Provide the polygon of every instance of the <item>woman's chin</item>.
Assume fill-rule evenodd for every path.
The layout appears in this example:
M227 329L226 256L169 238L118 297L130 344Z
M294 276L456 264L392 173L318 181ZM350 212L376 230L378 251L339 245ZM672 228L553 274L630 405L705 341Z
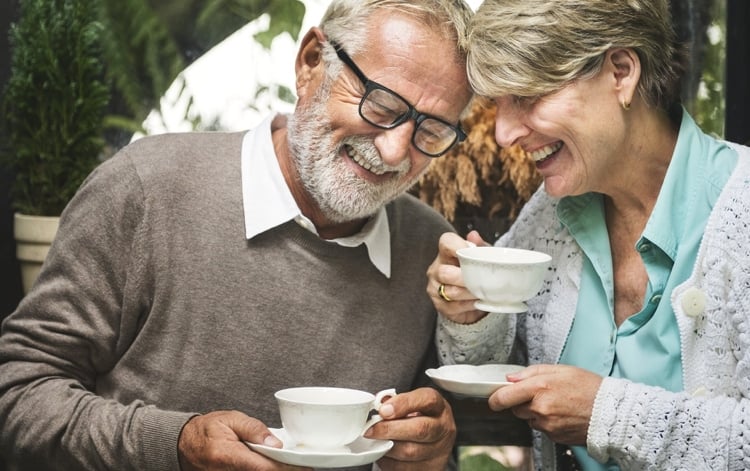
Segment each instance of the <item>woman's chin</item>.
M572 195L571 189L567 187L563 178L559 176L555 175L553 176L545 177L543 182L546 193L550 196L556 198L560 198Z

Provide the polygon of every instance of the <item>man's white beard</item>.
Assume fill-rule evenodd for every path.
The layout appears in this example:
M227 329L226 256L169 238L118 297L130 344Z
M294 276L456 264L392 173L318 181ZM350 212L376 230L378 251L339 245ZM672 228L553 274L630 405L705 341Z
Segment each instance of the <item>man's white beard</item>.
M325 105L330 95L330 85L324 84L313 100L314 104L303 109L299 109L288 119L288 138L291 157L296 166L303 186L317 204L325 217L333 223L340 223L369 217L377 212L382 206L391 201L404 192L415 183L419 175L404 181L404 176L410 171L411 163L407 158L396 167L386 167L383 162L371 138L360 136L346 137L337 147L332 140L332 130ZM374 167L394 172L387 181L380 183L372 183L357 176L339 154L344 145L351 146L363 159Z

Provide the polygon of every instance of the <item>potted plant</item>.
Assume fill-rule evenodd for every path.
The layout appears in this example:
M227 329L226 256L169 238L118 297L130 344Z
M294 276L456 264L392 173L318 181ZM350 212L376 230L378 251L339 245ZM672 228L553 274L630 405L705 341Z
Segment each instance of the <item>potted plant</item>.
M109 89L104 77L100 36L104 33L97 16L97 0L20 0L20 20L11 26L10 35L12 51L10 74L2 103L3 121L8 139L1 161L16 176L11 188L11 198L15 211L14 230L17 240L17 254L21 263L24 291L33 283L47 251L44 244L50 242L56 230L58 217L83 180L101 160L105 144L103 137L103 121L109 99Z
M1 102L0 125L4 125L8 140L0 151L0 164L5 164L16 178L12 188L12 203L16 212L14 226L25 292L34 281L47 252L47 246L39 243L54 236L59 215L86 176L103 160L128 142L134 132L143 132L141 124L151 110L158 107L161 95L189 62L242 24L265 13L273 15L268 30L257 34L255 39L268 47L272 38L287 31L296 39L304 12L304 4L298 0L252 3L227 11L218 0L208 2L171 0L154 4L143 0L19 0L20 15L10 32L12 54L10 76ZM29 220L34 220L30 235L25 229Z

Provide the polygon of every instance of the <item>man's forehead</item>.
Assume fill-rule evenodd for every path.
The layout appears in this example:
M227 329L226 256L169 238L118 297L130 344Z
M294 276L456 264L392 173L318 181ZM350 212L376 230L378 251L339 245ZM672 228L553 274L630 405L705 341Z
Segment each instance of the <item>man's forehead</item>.
M464 60L458 57L455 40L445 36L438 30L418 21L415 17L403 14L397 14L373 19L370 23L363 49L352 56L368 78L392 89L409 100L418 98L407 96L406 82L410 82L433 93L443 93L442 88L449 87L451 93L461 95L461 88L466 90L466 102L471 94L466 75Z

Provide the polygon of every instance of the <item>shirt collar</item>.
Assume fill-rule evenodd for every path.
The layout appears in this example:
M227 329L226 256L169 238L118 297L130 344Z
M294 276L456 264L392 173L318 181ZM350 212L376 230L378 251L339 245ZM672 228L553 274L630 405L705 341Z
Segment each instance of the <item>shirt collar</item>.
M710 201L715 201L734 165L724 159L723 164L709 165L709 159L726 158L720 155L720 150L724 148L723 144L709 138L703 133L687 112L683 109L682 119L674 151L663 183L651 214L639 241L646 239L657 246L674 261L677 254L679 243L695 224L695 222L707 218L713 204L706 204L706 192L714 195ZM557 209L558 219L572 231L585 232L590 225L597 221L603 224L604 218L600 203L592 206L593 198L601 198L593 193L562 198ZM712 190L706 190L707 185L711 186Z
M724 145L704 134L688 113L683 109L681 125L671 160L663 184L644 232L643 237L656 244L674 260L677 255L681 241L685 240L685 234L694 234L696 225L706 220L734 165L732 160L727 160Z
M246 238L251 239L257 235L294 219L299 224L317 235L315 227L309 219L301 213L285 181L276 157L271 136L271 125L275 116L271 115L254 129L247 132L243 139L241 153L241 175ZM351 236L329 240L343 246L354 247L364 243L371 262L385 277L390 278L391 270L391 254L389 225L386 211L383 206L366 224L360 232Z
M390 238L389 224L385 208L381 207L379 211L369 220L360 232L348 237L333 239L333 241L343 246L354 247L364 243L370 259L373 264L386 278L390 278L391 273Z

